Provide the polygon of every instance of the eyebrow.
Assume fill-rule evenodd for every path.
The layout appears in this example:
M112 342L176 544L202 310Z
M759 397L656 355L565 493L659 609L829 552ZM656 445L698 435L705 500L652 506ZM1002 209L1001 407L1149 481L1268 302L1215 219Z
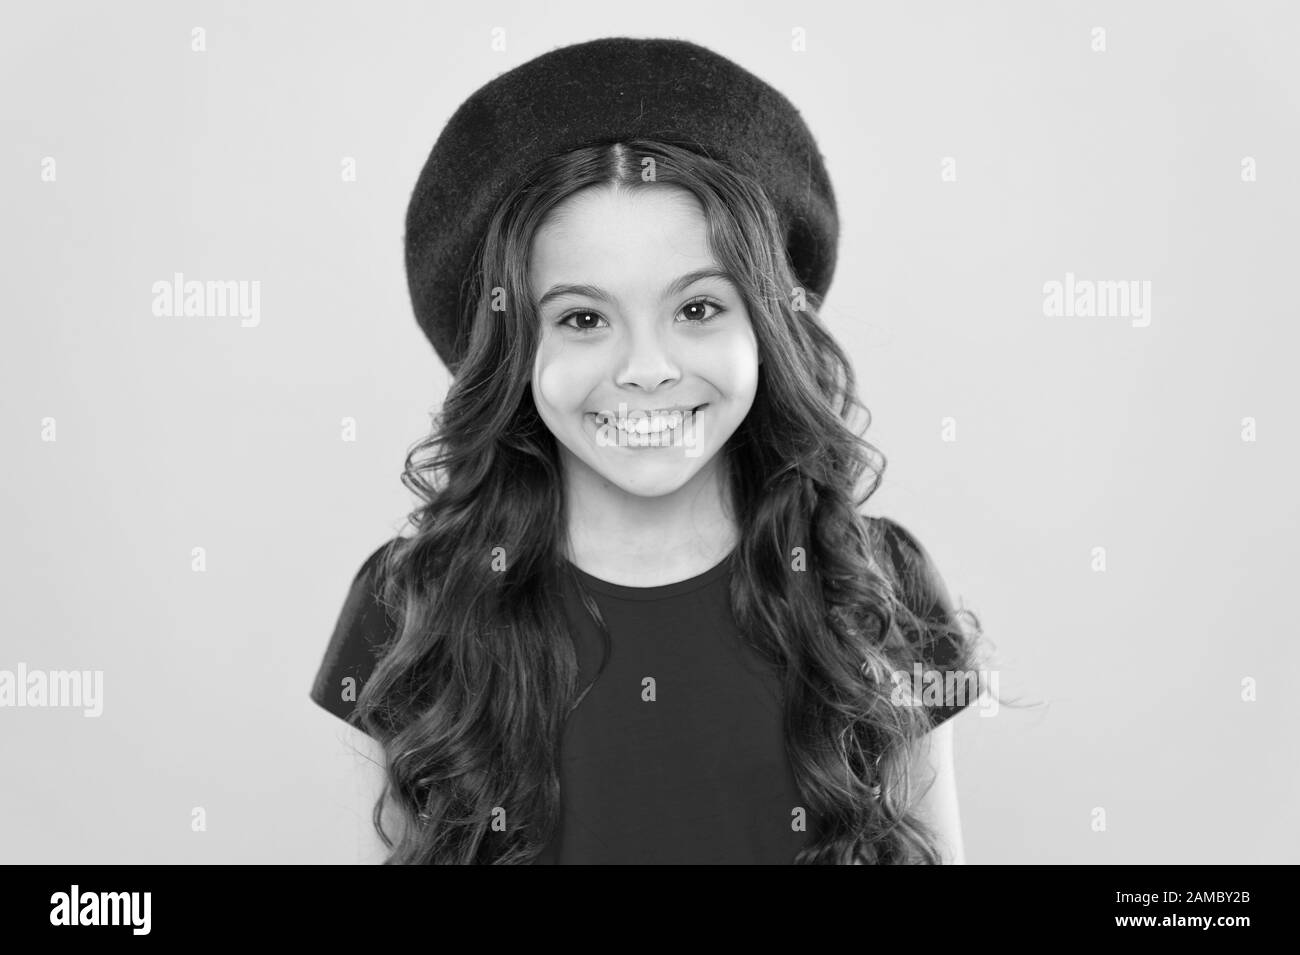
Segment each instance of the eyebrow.
M617 302L614 296L597 286L586 284L558 284L551 287L540 299L537 305L539 310L555 299L568 295L589 297L608 302ZM685 274L668 284L662 292L662 298L667 299L699 281L709 278L717 278L727 281L735 287L739 285L731 274L724 269L716 267L705 267Z

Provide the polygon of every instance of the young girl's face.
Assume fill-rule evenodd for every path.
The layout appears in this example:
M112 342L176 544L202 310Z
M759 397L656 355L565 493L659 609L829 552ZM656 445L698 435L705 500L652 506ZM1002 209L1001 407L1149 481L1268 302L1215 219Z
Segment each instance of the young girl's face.
M531 389L541 417L558 441L568 479L600 478L630 494L647 497L664 495L717 475L711 463L752 406L758 379L758 347L739 289L723 276L692 277L693 272L720 268L708 247L706 218L696 199L686 190L665 187L631 193L602 188L587 189L567 199L537 232L530 253L528 278L541 325ZM636 446L597 416L619 416L621 403L627 412L686 411L678 433L662 433L658 446Z

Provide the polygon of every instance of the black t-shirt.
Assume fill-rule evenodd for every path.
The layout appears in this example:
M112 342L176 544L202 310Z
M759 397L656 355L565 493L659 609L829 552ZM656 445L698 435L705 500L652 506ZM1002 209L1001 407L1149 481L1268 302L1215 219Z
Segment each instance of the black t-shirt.
M740 636L728 603L732 556L691 579L654 587L630 587L606 582L573 567L601 611L613 645L605 669L565 725L561 749L561 824L537 864L791 864L800 848L816 836L817 818L799 794L784 746L778 675ZM394 625L375 598L375 575L383 546L368 558L355 578L311 692L313 701L345 720ZM889 559L882 564L894 571L907 606L927 620L952 620L953 608L947 589L920 543L895 521L883 520ZM565 611L575 641L582 688L595 678L603 650L599 630L571 585L565 590ZM963 707L931 707L938 723ZM947 655L942 645L929 657L934 668L943 667Z

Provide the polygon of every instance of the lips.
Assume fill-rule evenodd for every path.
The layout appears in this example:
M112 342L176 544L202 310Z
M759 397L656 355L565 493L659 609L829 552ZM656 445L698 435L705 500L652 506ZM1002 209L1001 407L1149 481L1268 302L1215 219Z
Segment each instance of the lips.
M629 417L643 417L664 416L676 412L684 414L696 410L704 405L700 404L695 406L683 405L677 405L651 409L625 409L620 404L620 409ZM598 416L603 415L616 416L618 412L602 411L592 412Z
M620 421L608 414L589 413L586 417L591 418L594 431L593 439L600 447L610 447L632 452L666 448L696 447L699 437L699 422L703 411L710 407L707 403L688 408L683 416L680 412L658 419L658 427L650 427L656 422L644 417L627 419Z
M591 415L598 425L612 425L623 431L640 434L654 434L679 428L685 419L707 406L707 403L694 406L679 406L650 410L628 410L624 416L608 412L595 412Z

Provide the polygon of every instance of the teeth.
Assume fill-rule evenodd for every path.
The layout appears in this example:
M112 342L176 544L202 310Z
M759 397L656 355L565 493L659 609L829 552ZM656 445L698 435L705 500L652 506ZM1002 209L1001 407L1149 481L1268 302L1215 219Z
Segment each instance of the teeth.
M611 424L627 434L652 435L664 434L680 427L684 419L683 412L675 410L670 412L657 412L649 416L640 416L629 419L620 419L608 413L601 413L596 416L600 424Z

